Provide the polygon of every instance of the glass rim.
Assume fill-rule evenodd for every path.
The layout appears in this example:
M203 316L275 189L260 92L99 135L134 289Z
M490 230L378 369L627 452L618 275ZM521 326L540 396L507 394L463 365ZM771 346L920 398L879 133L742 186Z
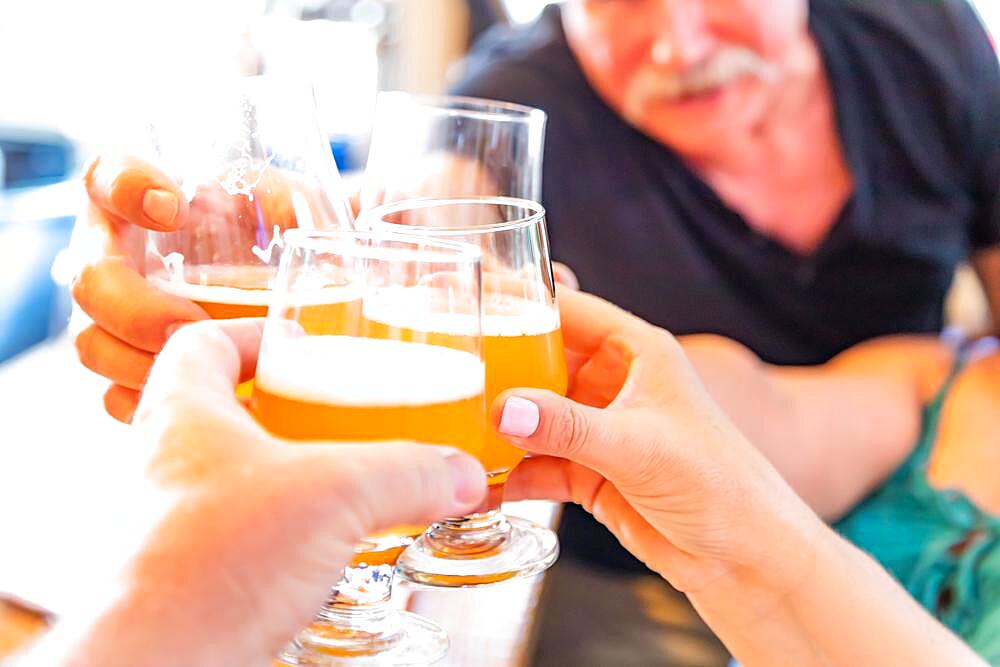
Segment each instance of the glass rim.
M379 227L397 235L412 236L417 235L434 237L465 236L514 230L536 225L543 221L546 213L544 207L536 201L512 197L483 195L485 196L429 197L406 199L378 205L360 213L358 217L359 222L367 222L369 218ZM530 212L513 220L481 225L439 227L426 225L411 225L396 223L386 220L386 216L409 210L419 210L437 207L472 205L470 204L509 206L525 209Z
M484 119L529 124L546 120L547 116L545 111L535 107L497 100L470 96L424 94L395 90L378 92L377 102L383 99L397 100L404 99L416 102L424 108L446 116L478 116Z
M423 263L480 264L482 259L482 249L470 243L395 233L391 231L331 229L327 230L292 228L284 231L281 238L286 251L291 248L299 248L329 252L344 256L385 261L407 261ZM412 247L405 248L381 246L381 242L397 243ZM357 245L355 241L369 241L375 245Z

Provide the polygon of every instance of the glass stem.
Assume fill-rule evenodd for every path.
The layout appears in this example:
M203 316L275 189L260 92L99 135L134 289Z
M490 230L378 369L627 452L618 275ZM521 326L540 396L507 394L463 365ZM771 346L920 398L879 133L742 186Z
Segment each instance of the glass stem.
M448 556L479 555L499 548L509 539L510 527L500 507L503 495L503 483L488 486L487 498L477 512L463 517L446 519L432 526L425 535L426 542L432 549Z
M384 651L398 643L401 637L401 628L399 616L389 602L391 593L393 567L388 565L346 567L340 580L331 591L330 597L311 625L300 633L296 640L299 645L333 656L355 656L374 655Z

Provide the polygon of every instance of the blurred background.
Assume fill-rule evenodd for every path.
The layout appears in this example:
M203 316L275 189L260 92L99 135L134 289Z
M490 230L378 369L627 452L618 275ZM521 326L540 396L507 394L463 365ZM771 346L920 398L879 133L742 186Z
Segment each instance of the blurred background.
M168 2L125 0L6 0L0 3L0 350L0 364L65 328L70 310L67 286L73 270L64 253L83 194L77 178L82 164L97 151L128 152L145 130L145 100L175 90L179 96L193 80L232 73L279 73L307 79L314 85L323 123L342 173L363 169L376 91L390 89L428 93L441 92L458 73L462 58L477 36L496 22L530 23L547 3L543 0L175 0Z
M96 151L126 151L141 131L146 94L183 89L192 79L233 72L278 72L307 78L314 84L323 122L342 172L362 170L375 93L383 88L428 93L441 92L459 72L462 58L475 38L496 22L529 23L551 0L179 0L168 2L124 0L7 0L0 4L0 200L0 362L59 332L66 325L69 309L66 287L72 270L59 256L68 243L81 192L75 179L83 162ZM972 0L995 36L1000 33L1000 1ZM959 320L978 308L977 296L961 296L949 306Z

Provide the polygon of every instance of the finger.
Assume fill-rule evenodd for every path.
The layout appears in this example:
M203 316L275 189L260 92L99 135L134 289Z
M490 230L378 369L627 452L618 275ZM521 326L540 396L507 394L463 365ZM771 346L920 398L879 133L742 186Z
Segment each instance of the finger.
M529 452L564 458L585 466L613 480L629 480L636 472L637 458L643 455L642 447L648 446L649 435L635 431L631 419L616 412L589 407L545 390L523 388L503 393L496 399L491 409L493 427L512 444Z
M106 412L115 419L124 423L131 423L141 395L137 391L115 384L110 387L104 394L104 404Z
M558 262L553 262L552 265L554 277L557 283L571 290L579 290L580 286L579 281L575 273L565 264Z
M615 334L626 335L648 326L641 320L612 304L595 296L569 289L558 289L557 293L560 310L561 327L565 344L568 349L588 354L597 349L607 337Z
M618 396L630 373L634 372L637 366L633 364L634 354L628 343L619 336L613 335L608 337L600 347L589 356L585 356L582 365L579 359L574 359L574 364L579 364L574 375L571 388L567 395L574 400L585 405L602 408L606 407ZM567 359L578 354L572 352L567 355Z
M559 294L560 314L568 362L575 371L571 374L570 397L585 405L604 407L609 405L628 406L655 404L665 396L693 396L701 385L678 341L666 330L653 326L605 301L591 295L562 289Z
M242 408L235 394L235 386L242 380L250 379L254 375L264 320L258 318L200 322L184 327L173 336L158 357L149 376L137 414L142 419L157 406L180 398L186 401L210 402Z
M690 568L694 560L690 555L679 549L638 511L632 503L611 484L604 484L600 488L591 505L584 508L589 512L614 535L625 549L638 558L649 568L665 577L675 585L681 584L685 587L680 590L689 590L685 582L691 578L684 572Z
M141 390L155 357L151 353L131 346L112 336L96 325L90 325L76 336L75 343L79 359L84 366L122 386L135 390Z
M72 286L73 297L85 312L105 331L134 347L155 353L161 349L171 330L182 324L207 318L205 311L188 300L157 289L131 267L126 259L119 257L107 257L83 268Z
M562 458L541 455L526 458L513 470L504 486L504 501L539 499L560 502L579 502L582 498L593 495L601 480L601 476L589 469Z
M542 499L563 502L574 502L580 505L611 531L625 548L643 561L647 566L663 575L676 574L690 559L649 523L613 485L604 482L603 478L593 471L567 460L545 456L537 456L526 459L514 469L504 487L504 500Z
M90 199L103 209L131 224L158 231L170 231L179 228L187 219L188 203L174 182L162 172L151 165L133 157L114 158L109 156L99 156L93 160L85 171L84 182Z
M447 517L467 514L481 504L486 492L486 476L482 465L469 455L450 448L411 444L385 444L339 445L335 444L292 448L298 462L297 485L313 486L314 497L326 499L322 505L338 510L338 522L350 522L357 539L367 534L403 524L428 523Z
M567 369L568 381L568 390L567 395L572 396L575 389L578 384L577 374L588 361L588 355L572 350L564 350Z

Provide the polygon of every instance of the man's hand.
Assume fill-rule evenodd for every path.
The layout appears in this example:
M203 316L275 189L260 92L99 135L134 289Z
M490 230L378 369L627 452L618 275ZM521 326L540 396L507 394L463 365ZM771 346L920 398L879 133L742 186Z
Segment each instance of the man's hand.
M134 526L136 549L128 557L119 580L108 587L108 599L94 602L97 608L64 621L27 664L123 666L264 664L313 616L362 536L400 524L420 524L467 513L477 506L485 492L485 473L477 461L453 449L413 444L291 444L271 436L260 427L235 397L236 382L253 377L262 323L259 319L201 323L184 328L169 341L154 367L134 421L136 447L145 447L147 484L137 497L123 499L134 516L119 523L119 531Z

